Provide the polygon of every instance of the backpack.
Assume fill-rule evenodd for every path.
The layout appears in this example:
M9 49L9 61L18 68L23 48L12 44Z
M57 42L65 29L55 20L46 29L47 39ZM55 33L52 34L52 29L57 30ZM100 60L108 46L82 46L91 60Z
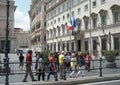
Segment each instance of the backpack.
M56 69L55 65L52 63L50 63L49 66L50 71L55 71Z

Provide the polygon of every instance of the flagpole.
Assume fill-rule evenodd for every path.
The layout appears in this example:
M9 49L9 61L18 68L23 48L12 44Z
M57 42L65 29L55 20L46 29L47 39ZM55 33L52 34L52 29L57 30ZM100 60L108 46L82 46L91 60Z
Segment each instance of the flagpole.
M89 43L90 45L89 48L90 46L89 51L90 55L92 56L92 45L91 36L92 38L91 31L91 0L89 0L89 10L90 18L89 16L90 26L90 34Z
M72 8L71 4L71 0L70 1L70 9L69 7L70 13L70 24L71 22L71 6ZM73 28L72 28L70 36L70 44L72 44L71 38L72 36ZM71 46L73 45L70 45L70 49L68 50L72 51L72 47Z

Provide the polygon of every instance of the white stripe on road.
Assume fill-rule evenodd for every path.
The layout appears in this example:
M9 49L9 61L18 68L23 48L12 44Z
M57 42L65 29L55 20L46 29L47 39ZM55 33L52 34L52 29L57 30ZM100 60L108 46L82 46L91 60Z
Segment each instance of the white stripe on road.
M110 81L98 82L94 83L82 84L77 84L80 85L91 85L104 84L109 83L120 82L120 80L112 80L114 81Z

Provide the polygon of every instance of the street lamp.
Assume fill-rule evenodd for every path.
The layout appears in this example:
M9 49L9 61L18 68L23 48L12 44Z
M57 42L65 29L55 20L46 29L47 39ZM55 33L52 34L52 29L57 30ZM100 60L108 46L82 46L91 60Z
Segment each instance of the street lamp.
M10 4L9 6L10 1L8 0L6 0L6 5L7 3L6 8L7 8L6 11L6 18L7 16L6 21L6 33L5 46L5 68L6 76L5 74L6 78L5 81L5 85L9 85L9 59L8 54L9 48L8 50L9 43L8 39L9 33L9 10Z

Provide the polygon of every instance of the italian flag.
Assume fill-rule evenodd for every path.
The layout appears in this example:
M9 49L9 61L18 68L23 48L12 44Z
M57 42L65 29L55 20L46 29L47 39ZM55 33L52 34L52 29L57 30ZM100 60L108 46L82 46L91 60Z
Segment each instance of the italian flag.
M72 26L70 22L70 20L68 20L66 26L67 30L72 30Z

